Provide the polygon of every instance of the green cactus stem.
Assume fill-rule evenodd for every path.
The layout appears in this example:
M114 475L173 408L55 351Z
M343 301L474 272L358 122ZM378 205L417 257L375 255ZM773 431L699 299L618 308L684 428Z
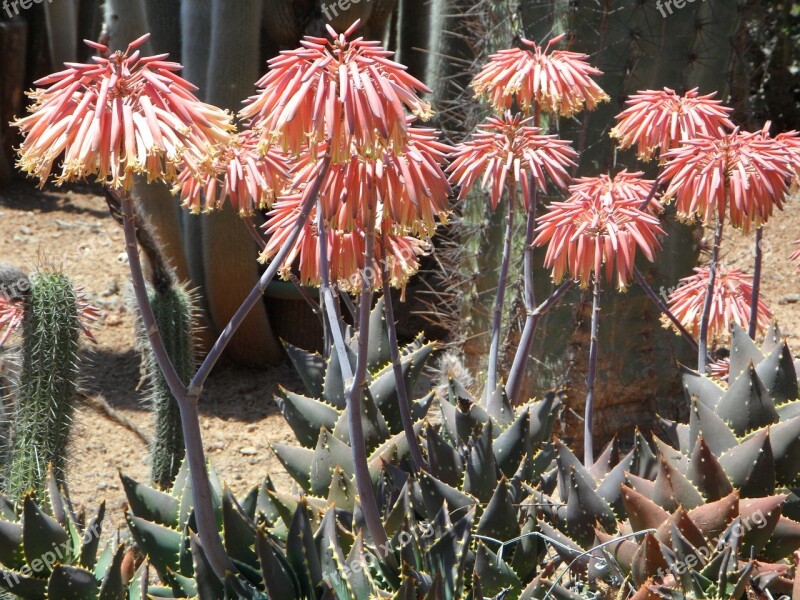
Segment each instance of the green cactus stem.
M63 484L66 470L67 448L76 399L80 360L78 353L80 329L77 296L69 278L61 272L42 269L30 276L30 290L24 300L22 360L5 483L6 492L15 500L20 500L28 489L39 489L46 477L50 465L59 484Z

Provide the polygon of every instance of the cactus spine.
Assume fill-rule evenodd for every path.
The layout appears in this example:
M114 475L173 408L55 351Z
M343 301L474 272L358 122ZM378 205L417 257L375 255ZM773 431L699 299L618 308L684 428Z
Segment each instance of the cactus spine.
M24 299L25 314L23 324L22 363L13 426L10 453L6 470L5 489L13 499L21 499L26 490L39 487L46 477L49 464L58 483L63 485L66 467L67 446L75 404L79 371L78 343L80 331L78 304L76 293L68 277L61 272L42 269L30 277L30 291Z

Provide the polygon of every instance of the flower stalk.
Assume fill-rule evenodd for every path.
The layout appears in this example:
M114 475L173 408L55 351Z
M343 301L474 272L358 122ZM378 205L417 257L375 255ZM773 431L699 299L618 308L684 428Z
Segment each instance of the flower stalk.
M753 281L751 297L751 308L748 333L751 339L755 339L758 328L758 316L761 278L762 274L763 252L762 244L763 240L763 226L759 226L756 231Z
M593 285L593 294L588 372L587 377L587 393L585 405L584 438L584 464L587 468L594 464L593 439L593 419L597 364L600 299L601 290L598 276L596 274Z
M714 292L714 287L719 261L719 257L724 225L724 214L720 212L715 231L714 243L709 267L710 271L701 320L698 344L698 372L702 374L706 373L707 366L708 344L708 334L711 310Z

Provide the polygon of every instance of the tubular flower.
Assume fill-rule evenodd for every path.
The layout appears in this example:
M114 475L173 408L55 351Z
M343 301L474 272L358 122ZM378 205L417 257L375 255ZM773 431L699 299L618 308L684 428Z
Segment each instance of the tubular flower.
M320 196L326 222L333 228L351 231L374 218L374 208L381 202L394 226L424 237L431 237L436 227L436 218L445 219L449 208L450 185L440 165L446 161L446 154L454 149L438 141L439 132L433 129L409 127L407 145L397 152L386 148L377 157L366 158L353 153L348 161L331 165L323 184ZM309 153L304 153L298 161L294 180L302 185L314 179L316 166ZM324 144L315 153L324 154Z
M428 251L428 243L410 236L395 233L385 219L381 227L386 244L384 248L380 235L376 235L375 256L369 277L375 290L382 286L382 260L387 261L392 286L403 289L409 278L419 270L419 257ZM365 243L364 230L359 228L349 232L336 229L326 229L329 264L330 280L346 291L360 291L364 267ZM316 225L316 209L314 209L294 246L287 256L279 272L282 277L288 278L293 267L297 267L301 281L304 285L319 286L321 282L319 251L319 231ZM268 262L284 244L297 218L302 195L297 194L280 198L275 204L264 227L269 239L259 258L260 262Z
M721 101L713 100L715 93L700 96L696 87L682 96L668 87L661 90L645 90L631 96L626 103L628 107L616 116L618 123L610 132L611 137L618 139L620 148L626 149L636 145L638 158L646 161L651 159L658 150L662 152L676 147L682 142L704 135L714 137L721 131L734 129L734 124L727 118L733 110L722 105Z
M719 138L704 136L686 142L680 147L663 154L666 163L660 178L670 183L664 197L675 197L678 215L687 220L697 216L707 225L715 213L722 219L727 212L733 226L748 232L751 224L759 225L766 222L772 214L774 205L781 208L788 189L789 179L794 176L791 166L791 157L784 144L762 131L754 133L736 131Z
M358 25L357 21L342 35L327 26L331 39L306 36L301 42L302 48L283 52L269 62L270 70L257 84L260 89L240 112L242 119L251 119L253 127L262 132L262 139L267 143L277 143L286 151L297 155L308 142L313 150L317 143L330 139L332 144L332 163L347 161L353 148L365 156L377 156L386 148L399 149L406 145L406 108L423 120L433 116L429 105L417 96L417 92L431 92L426 86L406 72L406 67L389 59L394 54L382 48L379 42L365 41L361 38L348 39Z
M738 269L725 267L719 264L716 275L709 324L709 339L714 339L729 332L733 321L743 327L748 326L751 311L752 277ZM708 267L694 268L694 274L680 280L679 287L669 295L669 308L685 328L697 336L699 332L710 272ZM759 297L757 329L762 332L768 328L772 317L772 311ZM665 326L670 328L671 324L666 318L661 317Z
M22 301L13 299L6 298L4 295L0 295L0 348L4 345L11 333L20 327L22 323L24 315L24 305Z
M21 327L24 319L25 301L21 298L9 298L4 294L0 294L0 348L4 345L12 333ZM76 289L77 297L76 297L78 313L78 325L84 333L92 342L96 342L91 330L92 325L99 317L99 310L88 302L79 289Z
M544 49L535 43L525 39L520 40L525 48L504 49L493 55L471 84L477 96L485 96L498 112L511 108L514 97L523 110L528 111L533 105L545 112L569 117L586 108L593 110L599 103L610 99L592 78L601 75L601 71L586 63L587 55L570 51L556 50L550 51L550 47L563 39L562 35L551 40Z
M460 186L459 200L463 198L480 178L482 189L491 191L491 204L493 209L497 207L510 172L521 191L526 210L530 207L529 175L533 177L535 183L543 192L547 190L546 176L559 188L566 189L570 178L566 168L574 165L577 154L568 141L559 139L553 135L542 135L539 129L528 125L533 119L522 119L520 114L512 115L508 111L501 117L491 117L478 127L472 138L458 145L448 169L451 185Z
M622 291L626 288L632 274L637 245L651 263L660 247L657 236L664 234L657 217L639 207L647 196L650 182L636 179L639 175L622 172L614 178L604 175L594 178L581 178L570 189L571 195L566 201L552 203L547 214L541 217L534 242L536 246L548 244L544 265L553 269L553 280L559 282L568 273L580 282L584 289L592 283L592 275L599 277L604 264L606 279L609 283L615 275L617 287ZM641 190L636 196L630 190Z
M175 73L182 68L178 63L165 61L167 54L141 58L137 47L146 41L146 35L128 45L127 51L113 53L107 58L95 57L95 64L67 63L67 69L39 80L36 85L49 87L36 89L30 94L34 101L27 116L14 122L25 137L20 148L19 167L44 183L51 173L55 160L63 154L59 183L95 175L117 189L129 187L134 173L145 173L149 180L173 180L184 151L189 149L201 156L210 147L226 143L233 127L230 114L199 101L192 93L196 88ZM100 44L86 42L89 46L107 54L108 48Z
M220 208L228 197L241 216L253 215L254 209L262 209L270 207L278 194L282 193L290 184L289 166L285 156L276 147L267 147L263 152L259 150L258 135L251 130L245 130L233 137L229 145L217 149L200 157L195 157L189 154L184 155L184 164L173 192L179 194L185 206L195 213L209 211Z
M790 165L794 172L793 182L791 183L794 193L800 188L800 132L796 131L791 131L780 133L775 136L775 140L780 143L789 155Z

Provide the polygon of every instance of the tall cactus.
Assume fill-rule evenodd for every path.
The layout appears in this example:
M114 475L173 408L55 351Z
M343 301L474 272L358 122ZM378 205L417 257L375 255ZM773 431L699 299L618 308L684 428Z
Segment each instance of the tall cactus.
M67 448L76 399L80 359L78 354L80 329L78 299L69 278L56 270L41 269L30 276L30 291L25 295L23 324L22 363L18 386L9 457L5 470L5 490L14 499L20 499L29 488L37 489L46 479L49 465L60 485L64 482L67 460Z

